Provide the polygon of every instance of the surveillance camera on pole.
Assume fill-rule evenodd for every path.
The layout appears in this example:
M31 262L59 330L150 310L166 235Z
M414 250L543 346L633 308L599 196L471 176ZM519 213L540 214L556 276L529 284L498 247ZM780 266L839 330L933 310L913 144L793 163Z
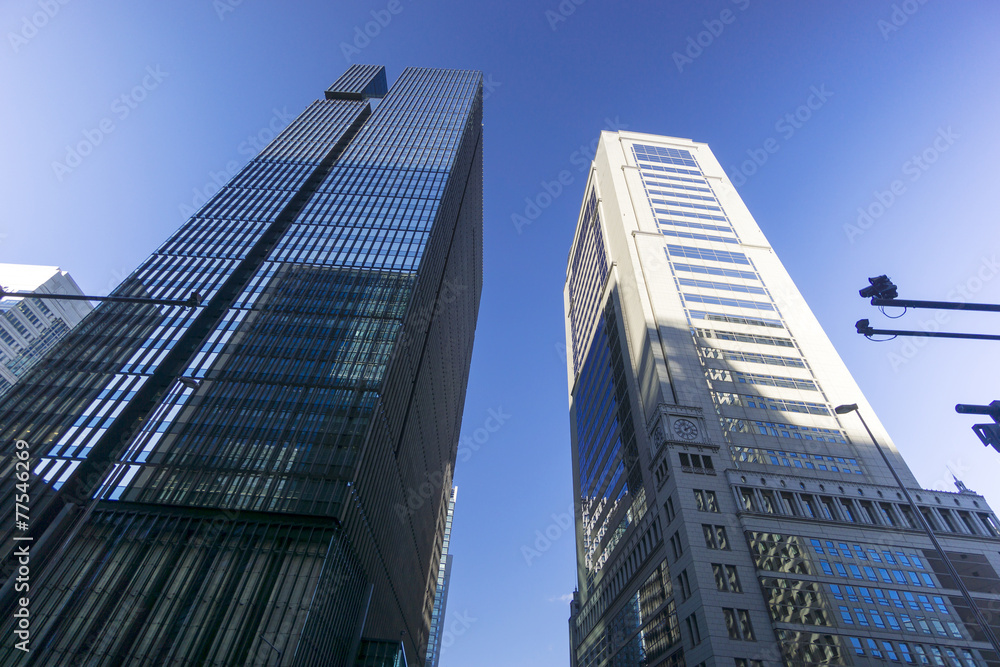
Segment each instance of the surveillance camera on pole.
M910 308L922 308L952 310L964 310L994 312L1000 312L1000 305L902 299L898 299L898 287L884 274L879 276L868 278L869 286L858 291L862 298L870 298L871 305L876 306L885 314L884 307L888 306L904 308L903 314ZM979 340L1000 340L1000 335L966 333L879 329L871 327L868 319L861 319L856 324L856 332L870 339L874 335L906 336L952 338Z

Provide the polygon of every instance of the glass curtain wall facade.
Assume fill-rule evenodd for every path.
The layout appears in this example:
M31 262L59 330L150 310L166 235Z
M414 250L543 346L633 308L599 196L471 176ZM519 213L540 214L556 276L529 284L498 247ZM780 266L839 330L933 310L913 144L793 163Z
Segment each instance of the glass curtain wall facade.
M114 294L162 298L200 293L199 308L103 303L10 392L1 409L6 564L21 538L31 538L31 649L27 664L255 664L294 665L419 664L426 652L453 470L481 288L482 245L481 76L478 72L407 68L389 90L383 67L353 65L123 283ZM14 487L17 440L24 441L31 468L24 490ZM14 493L27 491L31 519L23 530L14 526ZM407 505L407 494L430 478L438 483L421 506ZM9 570L0 597L10 620L16 602ZM7 643L1 663L22 656Z
M687 140L628 132L603 133L590 173L567 267L565 307L577 542L578 589L571 605L570 648L573 667L830 665L921 664L954 667L997 667L1000 659L856 415L836 415L833 406L858 402L890 460L996 634L1000 630L1000 523L983 498L959 485L957 493L921 489L707 145Z

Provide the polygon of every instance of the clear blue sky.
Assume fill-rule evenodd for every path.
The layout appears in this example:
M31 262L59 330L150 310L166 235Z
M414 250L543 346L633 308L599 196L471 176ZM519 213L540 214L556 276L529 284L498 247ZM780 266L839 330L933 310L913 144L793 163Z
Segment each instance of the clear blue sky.
M958 2L863 0L807 2L749 0L672 3L563 0L547 2L369 1L349 3L186 0L171 3L44 0L7 0L0 8L0 201L0 262L60 265L89 292L106 293L182 222L182 207L253 154L250 138L266 135L317 97L348 65L343 49L375 14L390 19L351 61L385 64L391 81L408 65L482 69L493 88L485 108L485 284L463 432L471 437L495 409L509 417L458 469L459 495L452 546L455 555L448 625L454 630L442 666L567 666L567 596L575 586L573 537L568 530L528 565L521 551L548 528L555 535L572 496L562 318L562 284L592 141L608 126L707 141L736 182L743 197L923 485L947 487L949 465L1000 510L1000 454L984 449L969 429L975 419L953 414L953 403L1000 399L996 383L1000 346L984 342L871 343L854 333L854 320L888 323L855 293L870 275L889 273L906 297L944 299L960 286L971 300L1000 302L996 156L1000 153L999 4L985 0ZM573 181L520 235L510 220L565 169ZM996 317L952 317L941 328L998 331ZM90 154L67 161L67 144L95 143ZM913 312L900 321L913 328L933 318ZM883 212L877 206L895 182L898 195ZM859 206L878 214L858 227ZM912 162L927 150L933 164ZM764 164L740 166L754 155Z

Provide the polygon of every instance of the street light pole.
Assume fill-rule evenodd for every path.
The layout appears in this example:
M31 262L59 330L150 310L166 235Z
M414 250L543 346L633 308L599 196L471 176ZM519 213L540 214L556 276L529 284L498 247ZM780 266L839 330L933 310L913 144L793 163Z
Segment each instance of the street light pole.
M162 299L138 297L108 296L96 296L27 292L10 292L0 287L0 299L8 297L88 301L108 301L112 302L191 307L198 307L201 303L201 296L197 293L193 293L186 299Z
M978 606L926 520L894 468L890 463L886 454L864 419L857 404L836 406L835 412L842 415L851 412L855 412L892 475L917 519L953 578L957 586L965 598L988 640L1000 655L1000 644L982 614Z

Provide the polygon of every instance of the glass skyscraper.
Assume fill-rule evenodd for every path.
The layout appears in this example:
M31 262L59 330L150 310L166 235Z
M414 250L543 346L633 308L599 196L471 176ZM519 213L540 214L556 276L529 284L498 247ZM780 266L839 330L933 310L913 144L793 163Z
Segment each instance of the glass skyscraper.
M443 646L444 627L453 556L449 551L455 504L457 499L457 487L453 487L449 502L437 580L430 634L426 659L424 667L438 667Z
M30 545L30 654L4 642L0 662L45 665L385 665L420 664L427 649L481 288L482 262L482 86L479 72L408 68L389 90L383 67L353 65L118 287L116 295L163 298L199 293L201 307L103 303L9 392L0 410L4 467L4 637L16 637L16 551ZM31 475L16 489L15 467L20 451L29 451ZM30 498L27 522L15 524L15 492Z
M1000 665L989 634L1000 635L1000 523L983 498L960 485L955 493L921 489L709 148L688 140L628 132L603 132L588 180L566 272L565 307L577 542L578 589L571 604L570 648L573 667L697 666L738 667L901 664L980 667ZM915 504L911 506L857 415L835 413L835 405L858 403ZM928 522L957 572L953 576L921 525ZM963 583L987 622L985 632L962 592Z

